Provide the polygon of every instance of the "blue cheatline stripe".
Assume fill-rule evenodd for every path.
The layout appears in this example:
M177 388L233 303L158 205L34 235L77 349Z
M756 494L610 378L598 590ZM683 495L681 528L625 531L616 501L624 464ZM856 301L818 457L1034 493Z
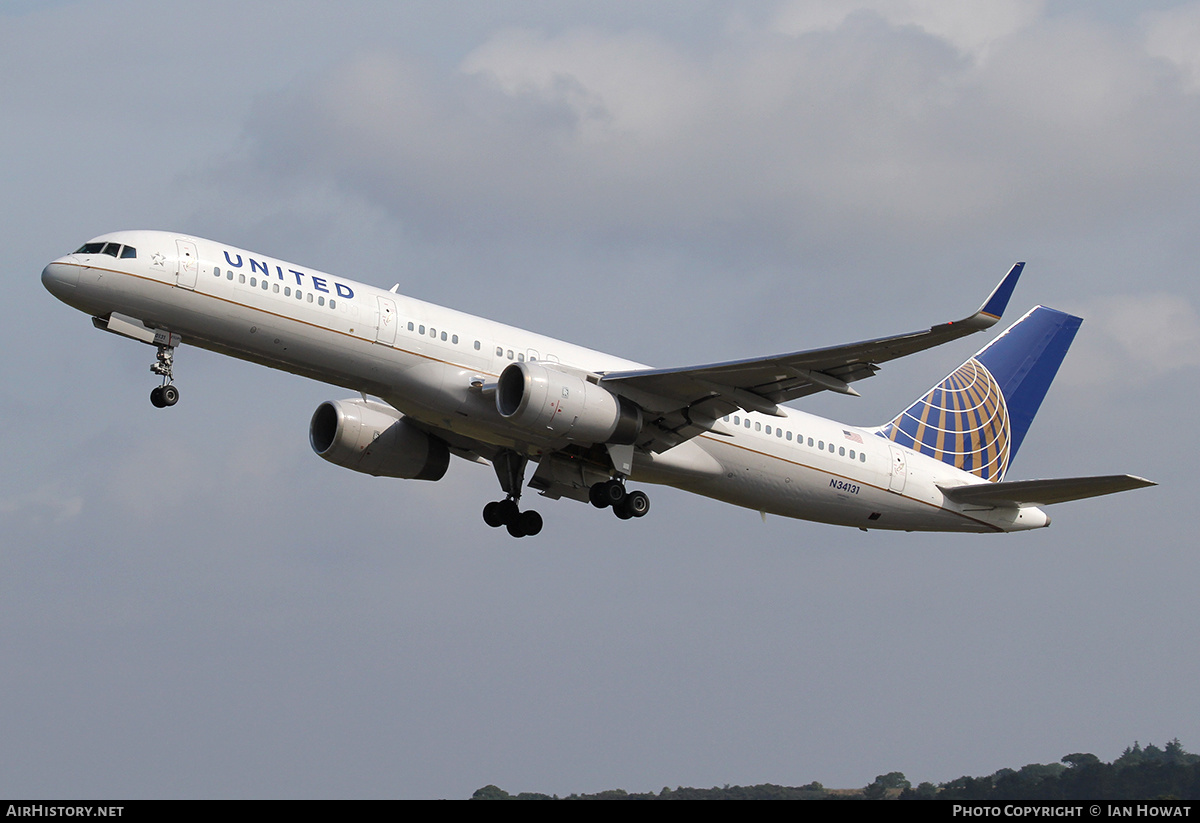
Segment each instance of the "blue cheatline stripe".
M991 481L1003 479L1082 321L1072 315L1038 306L876 433L900 444Z

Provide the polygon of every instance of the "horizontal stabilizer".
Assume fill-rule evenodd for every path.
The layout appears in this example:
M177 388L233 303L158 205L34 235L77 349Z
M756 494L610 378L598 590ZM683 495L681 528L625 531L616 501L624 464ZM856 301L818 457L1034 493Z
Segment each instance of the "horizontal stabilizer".
M1156 485L1153 481L1130 475L1114 475L1108 476L996 482L950 487L939 487L946 497L957 503L1005 507L1038 506L1071 501Z

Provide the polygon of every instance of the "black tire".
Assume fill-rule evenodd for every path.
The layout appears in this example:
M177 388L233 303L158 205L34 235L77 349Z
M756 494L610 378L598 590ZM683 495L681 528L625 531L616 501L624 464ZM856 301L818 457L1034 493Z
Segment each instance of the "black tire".
M593 506L599 509L603 509L610 505L605 494L605 488L607 481L593 484L589 490L589 500Z
M160 395L165 406L169 407L175 405L179 399L179 390L174 386L170 384L161 387Z
M504 525L499 502L490 502L483 508L483 518L486 524L494 529Z
M633 517L639 518L644 516L649 512L650 506L650 501L648 495L639 490L628 493L624 505Z
M624 500L626 496L626 492L624 486L618 481L614 479L601 484L603 497L607 505L615 507L619 506Z
M631 519L634 515L627 504L629 499L627 497L622 503L613 507L614 514L620 519L625 520Z
M506 527L509 534L515 538L520 538L525 536L525 532L522 530L519 519L518 520L507 524Z
M497 507L497 512L500 518L501 523L509 527L511 532L511 528L513 524L517 523L520 513L517 503L510 498L496 503Z
M162 396L162 386L153 388L150 394L150 400L153 406L157 408L162 408L166 405Z
M523 535L528 536L533 536L538 534L542 530L543 522L541 515L537 511L530 510L521 513L518 523Z

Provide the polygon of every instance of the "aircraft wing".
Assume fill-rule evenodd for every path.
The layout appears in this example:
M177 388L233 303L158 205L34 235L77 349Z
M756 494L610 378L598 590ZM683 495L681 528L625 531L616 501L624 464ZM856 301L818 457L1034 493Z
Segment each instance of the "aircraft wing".
M940 324L925 330L826 348L751 359L674 369L653 369L605 373L600 380L602 386L637 403L643 410L647 424L637 446L659 453L710 428L713 420L739 409L783 417L777 404L826 390L858 395L849 384L876 374L881 363L916 353L991 327L1001 318L1025 263L1015 263L978 311L962 320Z
M952 487L939 487L948 499L958 503L994 507L1039 506L1082 499L1156 485L1153 481L1130 475L1103 476L1042 480L1008 481Z

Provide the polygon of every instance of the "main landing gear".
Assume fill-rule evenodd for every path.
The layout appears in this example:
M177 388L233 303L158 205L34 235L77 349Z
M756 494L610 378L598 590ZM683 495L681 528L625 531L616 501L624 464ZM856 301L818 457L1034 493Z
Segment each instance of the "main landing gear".
M502 451L491 461L506 495L504 500L490 502L483 508L483 517L488 526L495 528L505 526L510 535L517 538L536 535L542 530L543 520L539 513L531 510L521 511L519 504L527 458L514 451ZM589 499L593 506L601 509L611 507L615 515L622 520L644 517L650 510L649 496L639 490L627 491L622 477L593 484L589 490Z
M505 526L510 535L517 538L536 535L542 530L543 522L541 515L534 510L520 511L519 504L527 458L513 451L502 451L493 460L493 465L502 488L506 495L505 500L488 503L484 508L483 516L486 523L493 528Z
M157 408L174 406L179 401L179 391L173 384L173 355L174 347L165 345L157 345L156 362L150 366L150 370L163 378L162 385L154 388L150 395L151 403Z
M537 512L532 510L520 511L517 499L507 496L504 500L491 502L485 505L483 515L485 522L492 527L505 526L510 535L517 538L536 535L541 531L543 524L542 516Z
M622 481L618 479L612 479L592 485L589 492L589 501L597 508L612 507L614 514L622 520L644 517L650 510L650 501L648 495L639 490L630 492L626 490Z

